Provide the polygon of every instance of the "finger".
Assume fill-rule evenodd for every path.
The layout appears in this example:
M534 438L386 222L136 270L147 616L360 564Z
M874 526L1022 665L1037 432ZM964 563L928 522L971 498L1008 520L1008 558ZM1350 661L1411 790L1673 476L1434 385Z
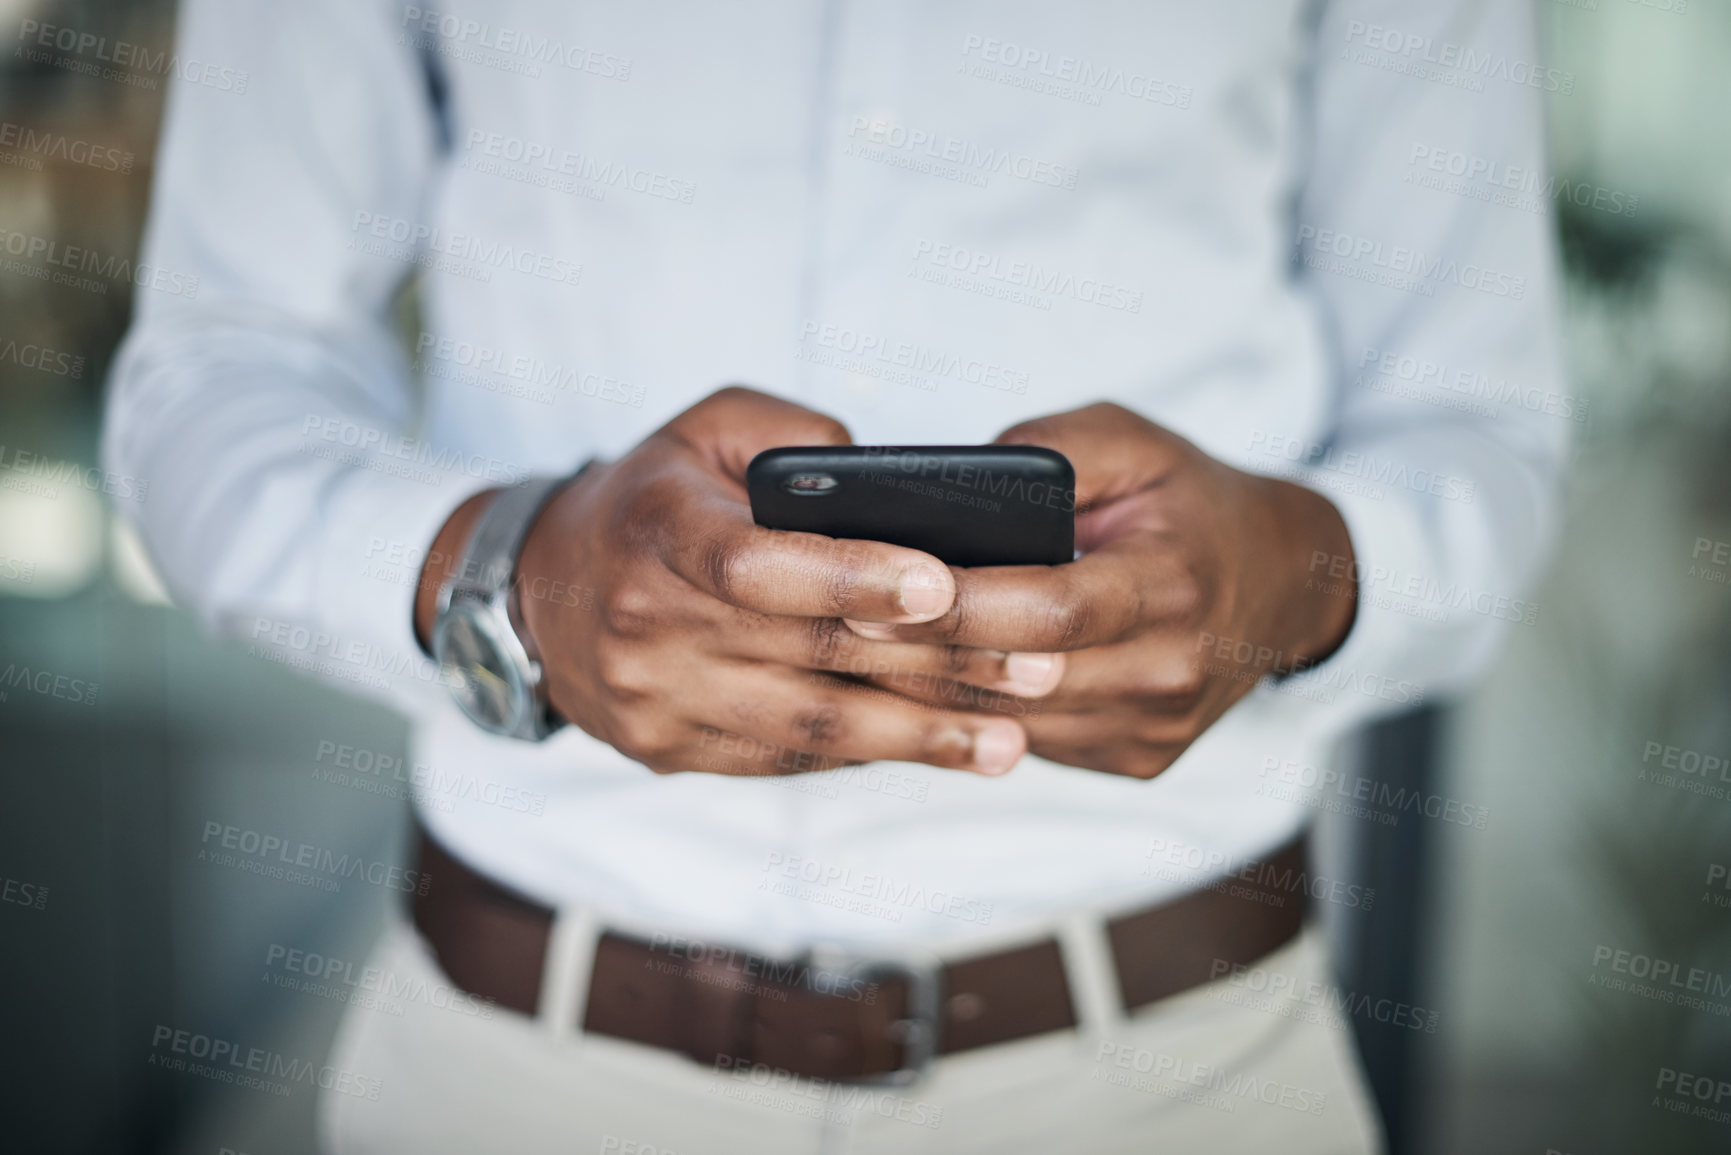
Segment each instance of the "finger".
M1116 404L1103 402L1063 413L1032 419L1007 428L995 443L1034 445L1057 450L1071 460L1076 472L1076 497L1078 510L1094 507L1158 483L1194 447L1177 435Z
M787 400L741 386L730 386L710 395L669 422L659 433L679 440L695 451L707 465L743 487L749 461L764 449L800 445L846 445L852 441L847 429L840 421Z
M711 725L681 723L671 736L653 738L643 744L616 747L657 774L696 772L745 777L788 776L854 765L859 761L821 755Z
M943 614L954 600L955 582L950 569L933 556L913 549L881 543L767 529L753 524L748 506L712 491L697 478L685 478L663 506L670 511L652 531L663 564L694 586L731 605L765 614L807 617L845 617L881 623L922 622Z
M885 692L821 674L800 672L767 663L737 665L726 671L726 700L735 704L710 724L719 730L732 731L831 759L908 761L995 775L1008 771L1026 750L1026 735L1020 725L1008 719L936 709Z
M1183 715L1194 709L1207 689L1208 680L1199 648L1180 639L1154 640L1145 636L1131 642L1094 648L1069 654L1063 675L1044 698L1045 710L1052 713L1078 713L1117 708L1129 703L1142 713Z
M942 699L921 691L958 684L1026 698L1040 698L1057 686L1066 671L1067 655L1011 652L963 647L873 641L859 637L837 618L787 619L745 630L739 640L739 655L865 679L882 687L933 702Z
M1011 686L923 676L910 677L873 671L866 675L872 683L932 703L1033 717L1073 714L1106 720L1131 710L1150 729L1169 718L1179 727L1203 706L1211 683L1196 648L1179 640L1153 641L1145 637L1130 642L1056 655L1064 663L1040 693L1029 693ZM973 685L1021 700L1003 701L973 692ZM962 649L961 653L997 653ZM1255 683L1249 679L1245 692Z
M1074 747L1095 747L1132 753L1139 750L1154 749L1175 755L1195 740L1201 729L1190 715L1128 712L1121 709L1077 712L1048 709L1027 716L1023 722L1031 747L1067 746Z
M965 711L983 715L1011 717L1020 720L1033 716L1044 707L1042 701L948 679L878 676L864 679L865 683L881 692L890 693L936 708Z
M1153 726L1145 716L1127 715L1122 712L1074 713L1053 711L1026 720L1030 749L1041 757L1067 765L1129 777L1151 778L1169 768L1194 741L1195 731L1175 718Z
M1176 551L1161 549L1157 535L1138 535L1107 543L1100 549L1066 565L961 569L954 572L955 596L947 612L923 623L882 628L849 618L850 627L868 639L957 645L1020 652L1055 653L1117 643L1163 620L1180 618L1193 612L1195 581L1181 567Z
M1033 752L1042 758L1065 765L1126 777L1151 779L1168 769L1183 752L1183 747L1169 748L1147 747L1132 749L1126 747L1072 744L1044 744L1033 747Z
M668 770L701 772L741 777L777 777L810 773L860 764L858 760L844 759L786 746L776 742L714 726L694 727L695 737L665 763Z

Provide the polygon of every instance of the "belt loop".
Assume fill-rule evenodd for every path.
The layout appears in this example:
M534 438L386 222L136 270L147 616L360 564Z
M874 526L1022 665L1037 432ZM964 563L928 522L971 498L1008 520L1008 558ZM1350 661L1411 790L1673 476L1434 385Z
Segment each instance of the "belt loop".
M1077 911L1064 916L1055 930L1077 1018L1077 1031L1085 1040L1098 1041L1120 1027L1125 1017L1118 991L1117 977L1103 918L1093 911Z
M577 1036L588 994L596 947L600 931L598 921L588 908L572 908L555 911L550 931L538 1005L538 1017L543 1027L557 1040Z

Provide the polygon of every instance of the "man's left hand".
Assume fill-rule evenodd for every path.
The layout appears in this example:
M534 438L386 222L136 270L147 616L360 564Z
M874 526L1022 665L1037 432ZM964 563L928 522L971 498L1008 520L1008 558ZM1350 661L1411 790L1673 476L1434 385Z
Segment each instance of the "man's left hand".
M955 569L956 597L948 614L927 623L896 626L849 622L855 632L870 639L1052 656L1053 687L1021 717L1033 753L1069 765L1147 779L1160 773L1264 676L1311 666L1339 647L1354 621L1355 583L1348 579L1342 592L1327 575L1353 572L1351 540L1339 513L1327 499L1304 487L1243 472L1210 457L1189 442L1117 405L1104 403L1014 426L997 442L1045 446L1065 453L1077 469L1077 542L1083 557L1068 565ZM891 680L884 687L947 703L943 686L912 690Z

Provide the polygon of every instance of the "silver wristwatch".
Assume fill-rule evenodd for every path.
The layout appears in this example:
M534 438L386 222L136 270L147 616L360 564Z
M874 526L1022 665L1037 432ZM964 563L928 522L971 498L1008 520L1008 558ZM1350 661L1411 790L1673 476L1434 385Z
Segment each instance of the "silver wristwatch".
M458 705L474 723L491 733L539 742L564 724L549 708L538 655L521 624L515 581L517 558L531 523L555 492L575 477L539 477L497 493L488 504L470 534L458 566L439 591L431 641L433 655Z

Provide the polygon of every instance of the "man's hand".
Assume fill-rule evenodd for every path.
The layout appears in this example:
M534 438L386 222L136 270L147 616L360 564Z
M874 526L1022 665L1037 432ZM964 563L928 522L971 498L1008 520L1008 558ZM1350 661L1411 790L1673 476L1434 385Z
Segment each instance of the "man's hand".
M1338 647L1353 623L1354 599L1320 591L1307 578L1318 551L1351 571L1352 547L1344 524L1331 503L1308 489L1239 471L1211 458L1188 442L1115 404L1098 405L1012 427L998 442L1046 446L1064 452L1077 467L1077 539L1084 556L1067 566L957 569L955 602L942 616L917 626L849 621L861 637L1005 651L1062 652L1067 658L1060 681L1025 723L1033 752L1069 765L1146 778L1159 774L1264 675L1312 665Z
M945 710L870 686L850 675L892 672L924 683L950 679L1004 692L1039 694L1053 678L1016 681L1012 656L859 639L842 625L842 618L882 624L925 622L948 611L956 590L950 569L926 553L884 544L764 530L752 521L743 481L747 463L761 449L785 445L847 444L849 435L838 422L790 403L735 387L713 395L683 413L616 462L596 466L554 498L532 525L517 566L521 616L541 659L553 708L585 731L658 771L701 770L748 775L819 769L862 760L904 760L989 773L1007 771L1026 749L1026 735L1016 721L971 710ZM454 557L478 508L459 510L429 556ZM430 603L418 613L424 637L431 614Z

